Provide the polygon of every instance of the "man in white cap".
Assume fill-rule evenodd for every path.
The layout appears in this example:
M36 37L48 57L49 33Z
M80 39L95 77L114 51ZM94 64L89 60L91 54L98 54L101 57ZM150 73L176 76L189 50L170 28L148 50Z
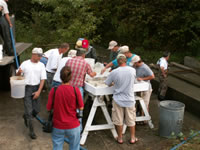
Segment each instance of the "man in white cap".
M40 112L40 94L44 85L44 83L46 79L47 78L44 64L40 62L40 59L43 54L43 50L40 48L35 48L32 50L32 54L31 59L24 61L20 66L18 71L16 75L20 76L23 72L23 74L25 78L25 84L26 84L25 88L24 107L24 114L23 116L25 125L28 127L29 127L29 135L32 139L36 139L36 136L34 132L32 120L35 115Z
M133 57L132 61L133 65L136 70L136 77L138 81L144 81L149 83L149 87L148 91L146 91L140 92L142 99L143 99L147 109L148 109L149 112L149 104L152 91L152 87L150 81L151 80L155 78L153 71L149 68L149 66L144 63L141 59L140 56L136 55L137 56ZM147 122L139 122L139 124L143 124ZM142 117L144 114L144 113L142 110L141 113Z
M129 47L125 45L125 46L120 47L120 53L125 55L127 59L127 62L126 62L128 66L132 66L131 59L132 61L132 59L135 55L136 54L132 54L129 49ZM117 67L119 66L117 60L118 59L116 59L112 61L103 68L105 69L102 69L101 74L103 74L106 70L107 69L110 67L114 66Z
M117 56L120 50L120 47L119 47L117 42L112 40L112 41L109 42L109 45L108 49L111 50L110 54L109 61L111 61L115 59L116 59Z
M136 71L133 67L127 66L126 62L127 60L125 55L121 54L120 53L117 57L117 62L118 60L119 67L111 72L107 78L105 82L108 86L114 84L113 102L112 115L112 120L116 127L117 132L118 136L116 140L120 144L124 143L123 142L123 137L122 133L123 127L124 121L129 128L130 128L130 132L131 136L129 143L132 144L136 143L138 140L135 136L135 127L136 113L135 104L134 87L134 83L136 75Z
M2 6L2 10L1 11L2 13L0 17L0 34L4 42L3 49L4 53L8 55L9 56L13 56L14 54L12 48L12 44L10 34L10 27L12 27L12 24L9 16L9 12L8 7L6 2L8 2L8 0L0 0L0 6Z

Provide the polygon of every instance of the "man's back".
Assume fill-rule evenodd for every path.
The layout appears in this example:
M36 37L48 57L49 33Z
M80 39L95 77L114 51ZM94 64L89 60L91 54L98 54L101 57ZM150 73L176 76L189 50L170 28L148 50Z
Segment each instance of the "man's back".
M76 57L71 59L67 61L66 66L69 66L71 68L72 74L72 78L70 82L70 83L72 86L81 87L84 85L84 81L86 73L88 74L92 72L90 65L80 56L78 56Z
M112 71L105 82L109 84L110 83L114 82L114 90L113 97L117 104L123 107L129 107L134 104L134 83L136 75L136 72L134 68L127 66L123 67L120 67Z

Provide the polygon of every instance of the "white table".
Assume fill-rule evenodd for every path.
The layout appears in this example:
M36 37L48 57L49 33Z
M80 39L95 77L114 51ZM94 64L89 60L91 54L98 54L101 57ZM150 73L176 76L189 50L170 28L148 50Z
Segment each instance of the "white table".
M105 95L107 100L109 95L113 94L114 88L115 87L96 87L86 82L85 83L85 91L87 91L84 101L85 102L88 96L88 94L92 95L93 100L93 104L88 117L86 124L84 128L80 142L81 145L85 145L84 144L90 131L104 130L108 129L111 130L112 133L114 138L116 138L118 136L113 123L109 114L105 103L103 99L103 98ZM153 128L153 125L151 121L151 118L149 114L142 98L140 97L136 97L136 100L139 100L140 103L144 112L145 116L137 117L136 116L136 121L143 121L147 120L151 128ZM92 122L94 118L96 111L98 107L101 107L102 111L107 122L107 124L96 125L92 125ZM137 92L144 91L148 90L149 84L146 82L140 82L142 83L134 84L134 92ZM125 133L126 127L124 124L123 133Z

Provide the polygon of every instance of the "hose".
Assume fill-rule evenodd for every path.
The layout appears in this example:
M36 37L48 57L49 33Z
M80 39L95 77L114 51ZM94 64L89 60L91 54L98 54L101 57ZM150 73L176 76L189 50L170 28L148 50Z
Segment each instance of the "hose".
M200 135L200 131L199 131L195 133L185 140L183 141L179 144L178 144L169 150L175 150L182 145L193 138L194 137L198 135L199 133Z
M15 45L15 41L13 35L12 27L10 27L10 32L12 44L15 57L17 69L19 68L19 62L17 56Z

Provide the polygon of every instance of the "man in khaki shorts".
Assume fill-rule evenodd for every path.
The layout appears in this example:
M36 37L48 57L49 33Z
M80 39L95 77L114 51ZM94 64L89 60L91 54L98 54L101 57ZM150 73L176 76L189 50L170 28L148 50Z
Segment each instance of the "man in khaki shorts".
M148 109L149 112L149 104L152 91L152 87L150 81L151 80L155 78L153 71L141 60L140 56L136 55L132 60L133 66L135 67L136 71L136 76L138 81L144 81L149 83L149 89L146 91L140 92L142 99L143 99L147 109ZM147 122L137 122L140 124L144 124ZM141 110L141 115L144 116L144 112L142 111Z
M136 117L135 104L134 89L134 83L136 75L136 73L135 69L126 65L126 56L120 53L117 57L117 61L119 65L119 67L111 72L105 82L108 86L114 84L113 102L112 115L112 119L114 124L115 124L118 135L117 139L116 139L119 144L122 144L123 142L122 132L123 128L123 123L125 122L128 127L130 128L131 138L129 142L133 144L139 140L135 137L135 123Z

